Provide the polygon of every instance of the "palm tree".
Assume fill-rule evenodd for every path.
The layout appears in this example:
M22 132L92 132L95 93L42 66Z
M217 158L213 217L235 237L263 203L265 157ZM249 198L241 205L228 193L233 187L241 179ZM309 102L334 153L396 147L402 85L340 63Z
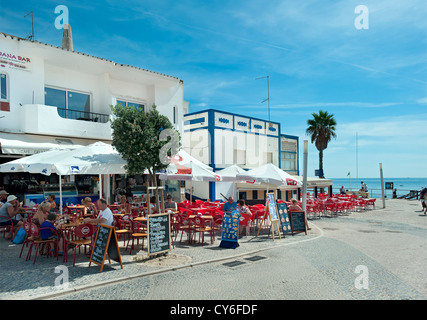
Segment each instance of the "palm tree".
M335 119L334 120L334 115L330 114L326 111L319 110L318 114L312 112L313 119L306 120L308 127L306 130L306 134L311 136L311 142L316 144L315 145L319 152L319 167L321 174L320 178L324 178L323 167L323 152L327 147L329 142L331 141L332 137L336 138L335 127L337 123Z

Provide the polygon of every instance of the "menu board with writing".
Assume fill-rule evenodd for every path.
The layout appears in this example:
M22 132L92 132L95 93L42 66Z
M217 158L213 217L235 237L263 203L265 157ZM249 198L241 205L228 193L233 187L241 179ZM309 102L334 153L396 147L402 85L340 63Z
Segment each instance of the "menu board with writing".
M280 228L283 234L291 233L292 231L291 224L288 212L287 204L285 203L277 203L278 214L279 216Z
M102 272L104 264L105 259L108 253L109 259L119 262L123 269L117 238L114 227L102 224L99 224L98 228L92 251L90 260L89 265L93 262L101 266L100 272Z
M153 255L163 253L171 250L170 231L170 217L169 213L165 213L159 214L148 215L147 229L148 239L148 254Z
M230 248L235 248L239 246L238 242L239 220L239 214L237 210L235 210L231 213L224 213L222 221L222 240L219 247Z
M295 212L290 212L291 224L292 229L292 233L305 232L305 234L307 234L306 223L305 212L303 211L293 211Z

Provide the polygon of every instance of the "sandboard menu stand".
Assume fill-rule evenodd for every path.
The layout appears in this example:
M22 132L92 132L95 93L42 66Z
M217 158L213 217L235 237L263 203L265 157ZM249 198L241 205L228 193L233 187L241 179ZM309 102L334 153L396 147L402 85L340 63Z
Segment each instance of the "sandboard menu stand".
M281 235L279 225L279 219L277 214L277 210L276 203L274 197L274 193L267 193L266 196L266 202L264 215L257 232L257 238L259 234L262 226L266 218L269 217L271 222L271 227L270 227L272 234L273 241L275 239L274 232L275 234L274 226L276 226L279 237L281 240Z
M93 262L101 267L100 272L102 272L105 260L108 253L108 257L110 264L112 259L113 260L120 263L122 270L123 268L116 232L114 227L102 224L99 223L90 259L89 266L90 267L92 262Z
M292 235L294 235L294 233L305 233L307 236L307 225L305 213L304 211L296 211L292 212L289 212L290 219L291 223Z
M287 205L286 203L277 203L277 205L279 220L280 225L283 235L292 233L292 230L291 223L288 210Z
M151 256L166 253L171 250L170 221L170 213L162 213L160 214L148 215L147 227L148 243L148 255Z
M221 241L219 247L235 249L239 246L238 240L239 220L239 213L236 209L233 212L229 213L224 212L222 222L222 234Z

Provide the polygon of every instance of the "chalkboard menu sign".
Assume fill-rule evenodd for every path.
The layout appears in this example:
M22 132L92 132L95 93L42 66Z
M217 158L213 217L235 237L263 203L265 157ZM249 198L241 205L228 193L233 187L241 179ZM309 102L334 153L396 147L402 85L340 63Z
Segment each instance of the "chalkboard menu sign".
M305 212L303 211L297 211L293 212L290 212L291 223L292 233L305 232L306 235L307 233L306 225Z
M222 221L222 240L219 247L228 248L235 248L239 246L238 242L239 220L239 214L237 210L235 210L231 213L224 213Z
M158 214L148 215L147 229L148 239L148 254L153 255L163 253L171 250L170 233L170 213L164 213L162 214Z
M111 259L120 263L122 270L123 268L117 238L114 227L102 224L99 224L92 251L89 266L93 262L101 266L100 272L102 272L106 256L108 253L109 260Z
M285 203L277 203L278 214L279 216L280 228L283 233L284 234L291 233L292 231L291 224L288 212L287 204Z

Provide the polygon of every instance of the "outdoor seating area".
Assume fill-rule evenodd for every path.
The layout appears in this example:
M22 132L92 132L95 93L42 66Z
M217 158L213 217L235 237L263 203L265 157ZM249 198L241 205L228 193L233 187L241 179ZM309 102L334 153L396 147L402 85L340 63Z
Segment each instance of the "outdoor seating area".
M73 267L76 263L76 257L83 255L88 259L94 244L97 226L84 222L84 206L70 206L63 207L64 215L57 213L55 225L57 230L52 229L52 237L42 240L40 236L41 228L32 222L37 208L22 208L21 213L24 219L25 238L17 251L19 257L25 255L25 261L32 260L33 264L41 259L41 255L59 260L62 255L62 262L68 262L69 254L73 255ZM177 202L177 210L166 210L170 215L170 232L172 245L181 244L196 246L212 245L221 238L222 229L223 209L226 202L220 201L208 201L197 200ZM113 214L113 225L123 253L131 255L145 249L148 234L147 227L147 203L141 203L132 207L129 213L119 210L119 204L108 205ZM313 194L307 193L306 214L307 219L344 216L353 213L375 208L375 199L367 199L354 195L346 195L336 194L331 197L321 192L316 199ZM264 230L269 231L271 226L269 219L264 220L265 208L264 204L248 205L251 214L241 215L240 223L247 227L245 235L254 237L261 225ZM289 209L292 202L278 199L276 203L286 203ZM302 203L300 199L296 204L302 207ZM4 233L13 229L11 225Z
M324 193L319 193L317 199L308 193L307 196L306 209L307 219L325 217L337 217L340 215L348 215L354 212L370 209L374 209L375 207L376 198L369 199L354 195L349 195L335 194L330 197ZM302 202L298 200L298 205L302 206Z

